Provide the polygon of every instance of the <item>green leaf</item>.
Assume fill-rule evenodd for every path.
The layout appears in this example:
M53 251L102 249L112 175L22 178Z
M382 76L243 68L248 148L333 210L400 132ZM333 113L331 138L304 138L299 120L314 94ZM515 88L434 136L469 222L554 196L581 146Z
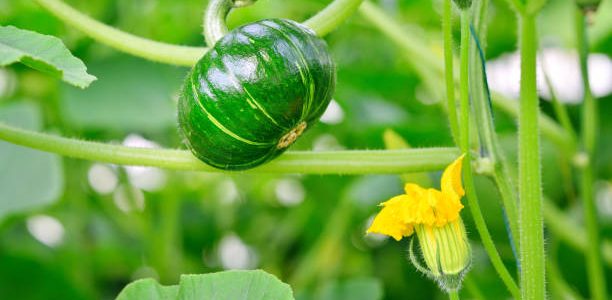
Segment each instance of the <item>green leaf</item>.
M171 286L163 286L154 280L154 279L148 278L135 281L126 286L121 292L116 300L142 299L157 300L164 300L177 299L179 291L179 286L175 285Z
M0 141L0 169L4 175L0 177L0 220L8 215L27 211L51 204L62 194L63 184L63 174L61 161L58 155L42 152ZM23 128L39 131L41 127L40 113L36 106L22 103L0 107L0 121Z
M289 285L285 284L275 277L261 270L244 271L238 270L196 275L182 275L179 285L169 286L163 286L151 279L146 279L135 281L124 288L116 300L148 299L153 300L162 300L179 299L183 300L200 299L231 300L235 299L254 300L269 300L294 299L292 291Z
M61 40L55 37L17 28L13 26L0 26L0 66L5 66L16 62L20 62L33 68L60 77L65 81L81 88L85 88L97 78L87 73L87 69L81 60L73 56L70 52L64 45Z

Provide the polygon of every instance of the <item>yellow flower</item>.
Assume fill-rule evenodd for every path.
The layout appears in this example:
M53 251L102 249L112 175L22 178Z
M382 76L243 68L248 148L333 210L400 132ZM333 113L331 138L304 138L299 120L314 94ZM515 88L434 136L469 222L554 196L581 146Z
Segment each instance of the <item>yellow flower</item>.
M416 230L422 256L427 268L423 267L414 256L411 241L410 252L410 258L417 268L437 281L441 288L447 291L459 289L462 279L470 265L471 253L464 226L459 213L463 207L460 200L465 193L462 186L461 179L462 155L446 168L441 179L441 189L425 188L409 183L405 185L405 193L380 204L383 208L375 218L367 233L378 233L388 235L399 241L403 237L411 236Z
M426 189L414 184L409 183L405 185L405 194L394 197L387 201L380 204L383 208L375 218L367 233L378 233L388 235L399 241L402 237L412 235L415 225L421 224L429 227L434 226L440 227L459 219L459 213L463 206L460 201L465 192L464 192L461 181L461 171L463 155L445 169L441 181L441 190L431 188Z

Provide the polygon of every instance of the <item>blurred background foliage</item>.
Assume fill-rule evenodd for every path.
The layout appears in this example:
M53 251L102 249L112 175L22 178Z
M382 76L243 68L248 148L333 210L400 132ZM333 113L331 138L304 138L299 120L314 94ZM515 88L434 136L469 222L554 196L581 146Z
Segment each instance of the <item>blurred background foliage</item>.
M447 297L407 262L407 240L398 243L376 236L364 236L364 229L382 201L402 191L398 176L329 176L218 174L171 172L157 169L113 166L60 157L0 142L0 299L112 299L129 281L150 276L165 284L176 284L181 273L203 273L235 268L261 268L290 283L299 299L442 299ZM71 87L49 76L17 64L0 71L0 120L27 128L87 139L137 146L183 148L175 120L178 89L188 69L158 64L121 54L68 27L29 0L0 0L0 23L60 37L98 79L86 91ZM383 149L382 133L392 127L414 147L452 146L445 115L438 101L425 89L405 54L357 14L326 38L338 65L338 82L335 101L323 120L293 145L292 150ZM72 0L67 3L100 21L147 38L178 44L203 45L201 19L206 0L102 0L80 1ZM432 43L441 45L439 0L381 0L376 2L407 28L415 29ZM605 118L612 113L612 96L600 97L600 112L603 119L599 162L598 205L604 238L612 238L612 153L612 123ZM229 19L230 27L263 18L281 17L304 21L330 1L316 0L260 0L256 5L234 12ZM552 145L544 143L544 192L571 216L581 223L579 204L567 179L575 176L560 169L562 159ZM474 262L461 297L472 298L475 284L487 300L509 297L479 244L468 210L463 210L474 252ZM541 45L561 49L573 49L572 1L548 1L541 17ZM503 0L491 1L486 57L492 60L513 52L516 46L516 19ZM515 269L496 190L488 179L478 178L478 190L487 223L509 268ZM583 255L549 236L549 249L560 263L561 273L575 290L587 295ZM603 53L603 80L612 85L612 27L592 27L593 51ZM496 112L496 123L510 158L515 160L515 121L501 112ZM542 100L542 110L552 116L551 103ZM568 106L575 122L579 112L576 105ZM604 0L605 14L610 17L610 0ZM517 81L508 69L506 81Z

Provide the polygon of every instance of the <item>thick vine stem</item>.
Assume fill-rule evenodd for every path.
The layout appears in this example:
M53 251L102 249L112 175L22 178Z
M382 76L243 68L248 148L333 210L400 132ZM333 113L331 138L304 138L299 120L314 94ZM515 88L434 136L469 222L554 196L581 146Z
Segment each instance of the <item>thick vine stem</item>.
M228 32L228 29L225 21L229 13L233 8L244 7L252 4L258 0L211 0L205 10L203 24L203 33L206 43L209 47L215 46L213 45Z
M174 65L187 66L193 66L209 49L205 47L197 47L174 45L143 38L117 29L97 21L59 0L34 0L45 9L67 24L74 27L100 43L126 53L153 61ZM315 31L319 36L323 36L332 31L356 11L363 0L334 0L331 4L304 23ZM241 7L257 0L235 0L235 7ZM219 30L223 33L223 28L227 29L223 23Z
M319 36L324 36L335 29L337 27L355 12L360 6L363 0L335 0L314 16L303 22L303 24L310 28Z
M541 179L540 140L538 121L539 107L536 82L537 29L535 15L525 14L520 17L520 42L521 64L520 97L519 126L518 138L519 148L519 209L521 276L520 275L522 299L546 299L545 272L545 258L542 207Z
M310 28L319 36L324 36L335 29L358 9L363 0L335 0L314 16L302 23ZM228 14L232 8L242 7L253 4L256 0L211 0L206 10L204 17L204 35L208 46L213 46L215 42L228 32L225 20Z
M442 169L452 162L460 154L457 148L426 148L424 149L390 150L362 150L318 152L304 151L298 151L288 152L271 162L267 164L248 171L256 173L290 173L313 174L397 174L415 172L437 171ZM211 167L196 159L190 152L177 150L136 148L86 141L55 136L17 128L0 123L0 139L14 144L71 157L122 165L130 165L149 166L175 170L192 171L225 172Z
M203 47L193 47L168 44L147 39L130 34L104 24L85 15L70 6L59 0L34 0L40 5L61 20L81 31L95 40L108 46L132 55L145 58L154 61L173 65L190 66L194 64L205 54L208 49Z

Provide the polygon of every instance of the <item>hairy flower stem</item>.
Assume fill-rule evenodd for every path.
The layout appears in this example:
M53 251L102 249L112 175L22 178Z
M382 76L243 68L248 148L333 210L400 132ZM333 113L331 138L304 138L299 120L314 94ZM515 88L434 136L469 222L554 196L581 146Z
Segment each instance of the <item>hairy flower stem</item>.
M577 44L579 55L582 77L584 93L584 100L582 114L582 128L583 148L587 156L587 160L582 169L582 177L581 184L582 186L581 195L583 202L583 212L586 225L588 246L586 254L587 272L589 280L590 296L592 299L603 300L607 298L605 274L603 271L603 267L601 255L599 230L593 189L595 176L593 167L596 156L598 121L597 105L591 91L589 82L588 69L588 43L586 29L586 19L583 10L577 10L575 23Z
M536 67L537 37L536 16L531 14L522 14L520 18L520 43L521 63L520 96L519 129L518 135L519 153L519 211L521 272L520 276L522 299L545 299L545 258L543 228L541 182L540 140L538 122L539 106L536 85Z
M469 61L470 29L469 31L470 15L470 9L465 9L461 11L461 36L460 69L460 101L461 105L460 122L460 148L465 155L463 172L465 185L466 194L470 211L484 247L496 271L511 293L513 297L518 298L520 292L510 273L504 265L502 260L497 251L491 236L488 230L478 202L472 173L470 143L470 110L468 73Z

